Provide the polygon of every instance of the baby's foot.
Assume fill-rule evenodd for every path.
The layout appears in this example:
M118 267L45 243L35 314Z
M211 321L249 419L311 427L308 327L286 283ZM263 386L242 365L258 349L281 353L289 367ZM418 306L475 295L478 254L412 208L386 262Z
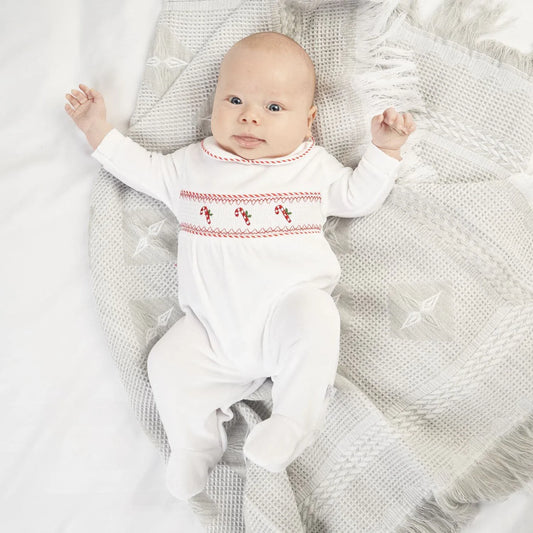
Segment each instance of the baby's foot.
M289 418L279 414L273 414L270 418L261 422L254 427L248 436L243 447L243 452L245 456L256 464L272 472L282 472L311 442L311 435L303 431L300 425Z
M179 449L178 453L172 452L166 467L166 480L167 488L172 495L178 499L185 501L204 490L208 481L209 471L201 452L189 450Z

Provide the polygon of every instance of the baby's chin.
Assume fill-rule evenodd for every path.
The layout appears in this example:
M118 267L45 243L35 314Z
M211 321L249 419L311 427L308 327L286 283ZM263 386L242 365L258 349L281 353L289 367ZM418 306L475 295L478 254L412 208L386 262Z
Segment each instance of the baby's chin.
M234 150L233 154L245 159L250 160L271 159L283 157L291 153L290 151L286 153L273 152L268 150L250 149L242 150L244 149Z
M230 142L221 142L215 138L218 144L227 151L237 156L248 160L271 159L283 157L293 152L293 148L273 147L266 140L262 140L262 142L247 142L244 140L231 138Z

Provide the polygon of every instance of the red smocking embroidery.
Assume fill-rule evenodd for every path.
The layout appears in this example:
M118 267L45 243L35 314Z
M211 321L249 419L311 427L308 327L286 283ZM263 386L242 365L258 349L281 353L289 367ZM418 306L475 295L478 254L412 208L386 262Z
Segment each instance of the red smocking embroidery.
M291 234L321 233L321 225L304 225L291 228L282 228L278 227L274 228L269 228L257 230L218 230L210 228L202 228L202 227L186 223L180 223L180 226L183 231L199 235L213 236L217 237L250 238L266 237L281 236Z
M180 199L185 205L180 225L185 232L204 236L250 238L281 236L293 234L321 233L322 225L312 222L318 222L316 208L320 204L321 196L320 192L291 192L252 194L210 194L181 190ZM300 202L305 202L310 205L296 205ZM254 204L265 204L260 206Z
M257 164L272 165L294 161L299 159L303 157L308 154L313 147L315 143L314 138L312 137L310 138L311 143L309 147L301 154L292 158L282 159L259 160L249 159L251 160L238 157L225 157L219 156L211 152L205 147L204 140L201 141L201 146L204 152L208 155L218 160L229 162L237 162L253 164Z
M181 198L202 202L214 202L229 203L233 202L237 203L245 201L253 204L260 203L269 202L273 200L310 201L321 201L321 193L317 192L288 192L256 194L210 194L198 193L186 190L183 190L179 193Z

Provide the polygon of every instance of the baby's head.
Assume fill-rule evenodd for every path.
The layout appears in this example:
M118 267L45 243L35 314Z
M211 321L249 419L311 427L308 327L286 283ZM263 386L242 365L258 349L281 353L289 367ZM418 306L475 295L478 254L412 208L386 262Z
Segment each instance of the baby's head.
M224 57L220 69L214 100L211 122L213 137L222 148L245 159L255 159L280 157L290 154L307 138L311 136L311 125L316 115L316 108L314 104L315 76L313 64L304 49L290 38L280 33L266 32L253 34L237 42Z

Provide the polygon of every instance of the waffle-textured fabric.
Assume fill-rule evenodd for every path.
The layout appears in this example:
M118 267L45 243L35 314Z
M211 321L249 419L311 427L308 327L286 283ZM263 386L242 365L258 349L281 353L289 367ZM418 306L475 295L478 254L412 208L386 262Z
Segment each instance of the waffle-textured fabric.
M257 31L280 31L296 39L308 52L316 67L318 114L313 133L317 142L346 165L356 166L370 140L370 118L390 105L413 114L418 128L404 147L400 175L382 207L368 216L354 219L330 217L324 229L341 265L341 278L333 294L342 318L336 394L330 401L326 423L316 442L283 472L272 473L243 459L242 444L254 425L270 416L272 406L269 380L250 397L232 406L233 418L227 423L228 447L218 466L211 472L206 491L190 502L209 532L456 532L476 514L478 502L504 498L533 476L533 177L530 162L533 152L533 60L497 44L477 42L483 27L479 13L466 18L465 2L453 0L424 28L413 5L399 7L396 1L350 1L166 0L163 4L135 110L127 135L149 150L167 153L208 136L210 110L220 60L235 41ZM178 223L166 205L125 185L102 169L95 182L92 197L89 246L94 293L111 349L139 422L167 461L170 451L147 378L146 359L152 346L182 314L177 297Z

